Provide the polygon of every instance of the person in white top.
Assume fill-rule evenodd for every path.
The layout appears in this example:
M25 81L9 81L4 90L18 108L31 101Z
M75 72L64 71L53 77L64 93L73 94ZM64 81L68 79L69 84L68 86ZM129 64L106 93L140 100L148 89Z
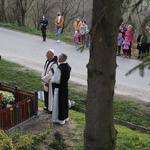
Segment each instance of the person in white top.
M41 75L41 79L44 85L44 98L45 106L44 110L46 110L49 112L47 113L52 113L53 98L54 88L53 84L50 81L56 70L58 65L57 64L57 56L53 56L56 54L54 54L54 50L50 49L46 52L46 55L47 59L45 63L44 68Z
M85 44L85 38L86 32L88 29L88 25L87 27L86 21L83 21L81 27L80 25L80 30L81 40L81 44L84 48Z

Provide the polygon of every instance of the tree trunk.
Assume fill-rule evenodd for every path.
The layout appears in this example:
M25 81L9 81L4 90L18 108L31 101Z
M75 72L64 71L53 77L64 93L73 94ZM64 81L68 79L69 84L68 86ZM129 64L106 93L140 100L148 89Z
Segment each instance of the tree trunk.
M0 15L1 13L0 19L1 17L0 21L2 22L6 22L5 8L5 2L7 1L1 0L1 6L0 10L1 8L1 12Z
M25 12L22 12L21 15L22 17L21 18L22 26L25 26Z
M93 8L92 27L90 32L91 36L90 58L89 62L87 66L88 70L88 89L86 103L86 120L84 148L86 150L115 150L116 131L114 127L113 114L113 105L114 87L115 83L116 61L116 51L117 39L118 29L121 17L121 13L119 8L121 7L122 0L93 0Z

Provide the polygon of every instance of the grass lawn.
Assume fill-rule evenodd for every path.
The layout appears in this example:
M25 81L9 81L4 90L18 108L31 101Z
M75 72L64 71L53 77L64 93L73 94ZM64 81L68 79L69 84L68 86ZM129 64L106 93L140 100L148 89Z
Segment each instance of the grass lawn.
M40 73L37 73L29 69L14 63L3 60L1 60L0 63L0 81L5 82L12 85L16 85L20 87L21 88L26 89L30 91L38 91L43 90L43 87L41 83L40 77ZM150 113L148 108L143 106L139 103L121 99L115 99L114 102L114 113L116 118L128 121L148 127L150 122L149 117ZM130 150L128 149L137 150L149 150L150 144L150 138L148 134L143 134L136 131L133 131L125 127L117 125L115 125L116 128L118 132L117 137L117 142L116 149L119 150ZM74 141L73 148L75 150L82 150L83 148L83 134L85 122L85 115L81 113L71 110L70 111L70 119L76 122L77 124L74 128L70 133L69 137ZM85 107L83 101L86 97L86 91L82 86L75 83L70 82L69 85L69 99L77 101L76 102L76 106L81 107ZM43 108L44 105L42 101L39 101L39 106Z

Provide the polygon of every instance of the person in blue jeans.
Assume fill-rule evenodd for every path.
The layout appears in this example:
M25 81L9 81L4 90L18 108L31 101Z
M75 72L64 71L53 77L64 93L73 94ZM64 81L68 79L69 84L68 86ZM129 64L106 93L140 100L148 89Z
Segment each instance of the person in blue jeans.
M63 15L62 17L60 12L58 12L54 22L56 26L57 40L58 44L60 42L61 34L64 21Z

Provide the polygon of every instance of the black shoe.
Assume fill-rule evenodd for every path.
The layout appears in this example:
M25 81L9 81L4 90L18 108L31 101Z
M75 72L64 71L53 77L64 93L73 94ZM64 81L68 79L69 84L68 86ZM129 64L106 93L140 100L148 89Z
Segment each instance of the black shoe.
M48 114L52 114L52 111L48 111Z
M47 106L46 108L45 106L43 110L48 110Z

